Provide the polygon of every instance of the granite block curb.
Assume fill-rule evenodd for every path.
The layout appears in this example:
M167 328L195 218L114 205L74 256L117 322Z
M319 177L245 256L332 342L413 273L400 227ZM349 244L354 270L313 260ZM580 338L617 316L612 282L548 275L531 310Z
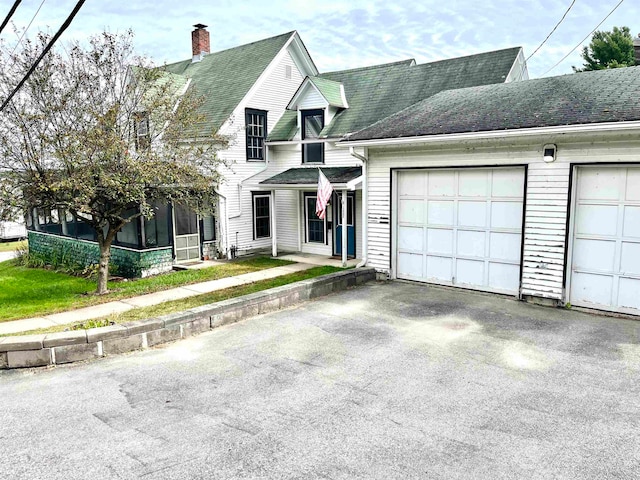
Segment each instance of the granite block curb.
M372 267L342 271L286 285L160 317L86 330L34 335L13 336L0 338L0 369L26 368L76 362L143 349L181 339L254 316L275 311L301 302L360 285L376 279L376 272Z

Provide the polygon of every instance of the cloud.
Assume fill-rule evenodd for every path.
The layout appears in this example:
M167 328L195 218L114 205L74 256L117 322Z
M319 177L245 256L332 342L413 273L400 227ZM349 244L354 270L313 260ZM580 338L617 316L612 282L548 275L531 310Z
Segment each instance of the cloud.
M87 2L65 35L65 39L81 39L107 28L113 31L123 31L131 27L136 34L136 45L140 52L150 55L159 63L190 58L190 26L200 22L209 25L213 50L219 50L297 29L322 72L413 58L420 63L515 46L524 46L525 55L530 55L550 31L568 7L568 0L497 0L493 2L478 2L474 0L409 0L393 2L378 0L273 0L267 3L261 0L233 1L191 0L187 2L139 0L135 2ZM534 77L542 74L565 55L608 14L619 0L578 1L556 32L529 62L530 73ZM59 0L45 3L28 34L32 35L39 29L55 32L75 5L76 0ZM640 18L640 5L635 2L626 2L601 26L603 30L629 24L629 19ZM13 20L20 29L26 27L42 0L23 0ZM555 74L570 73L572 65L581 65L578 48L570 57L550 73ZM1 36L12 46L17 39L8 28Z

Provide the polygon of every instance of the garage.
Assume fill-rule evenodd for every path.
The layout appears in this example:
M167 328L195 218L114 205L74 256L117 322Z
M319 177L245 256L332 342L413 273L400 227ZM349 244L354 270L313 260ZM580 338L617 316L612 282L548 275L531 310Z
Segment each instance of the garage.
M637 314L640 309L640 166L618 166L576 166L574 192L570 274L568 288L570 292L569 301L572 305Z
M515 295L519 295L525 177L525 167L501 167L493 168L432 169L398 170L395 176L395 194L396 222L394 228L396 277L402 279L449 285Z

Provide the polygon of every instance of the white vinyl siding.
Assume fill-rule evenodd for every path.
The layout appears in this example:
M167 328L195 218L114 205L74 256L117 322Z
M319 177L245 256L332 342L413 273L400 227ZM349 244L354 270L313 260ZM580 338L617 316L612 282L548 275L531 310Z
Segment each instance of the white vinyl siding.
M524 182L524 168L505 168L491 169L472 168L458 170L438 169L401 171L397 172L396 241L396 269L398 278L459 286L515 295L519 294Z
M640 314L640 167L599 167L577 167L572 228L573 241L571 250L569 302L573 305Z

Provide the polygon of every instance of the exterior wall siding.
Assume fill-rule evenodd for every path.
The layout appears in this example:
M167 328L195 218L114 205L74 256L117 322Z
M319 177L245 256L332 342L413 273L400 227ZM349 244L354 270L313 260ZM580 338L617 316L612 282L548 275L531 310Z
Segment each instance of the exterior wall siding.
M267 127L270 132L283 113L287 104L304 79L288 50L284 50L257 90L248 98L238 105L230 119L222 127L220 133L229 136L232 140L230 147L219 154L226 160L228 167L223 167L221 171L225 179L219 189L220 193L226 197L226 212L221 212L221 216L227 214L230 245L237 245L240 254L246 251L271 247L271 238L253 240L253 213L251 188L246 184L239 188L240 182L265 169L266 161L246 161L245 107L267 111ZM291 68L291 78L286 78L287 66Z
M97 243L33 231L28 231L29 254L36 256L46 263L53 264L73 265L80 268L99 263L99 249ZM172 270L173 265L173 256L172 247L148 250L134 250L111 246L111 264L115 274L128 278L148 276Z
M391 168L463 167L514 165L527 165L526 203L523 242L523 256L521 294L536 297L542 297L559 302L564 302L565 256L567 245L567 224L570 211L570 186L571 164L614 163L640 163L640 141L630 140L606 141L592 138L587 142L575 140L563 142L561 138L546 138L534 143L495 147L439 148L369 149L368 180L369 209L368 214L368 265L393 275L391 250L392 215ZM555 143L557 147L556 162L546 164L542 159L542 148L545 143Z

